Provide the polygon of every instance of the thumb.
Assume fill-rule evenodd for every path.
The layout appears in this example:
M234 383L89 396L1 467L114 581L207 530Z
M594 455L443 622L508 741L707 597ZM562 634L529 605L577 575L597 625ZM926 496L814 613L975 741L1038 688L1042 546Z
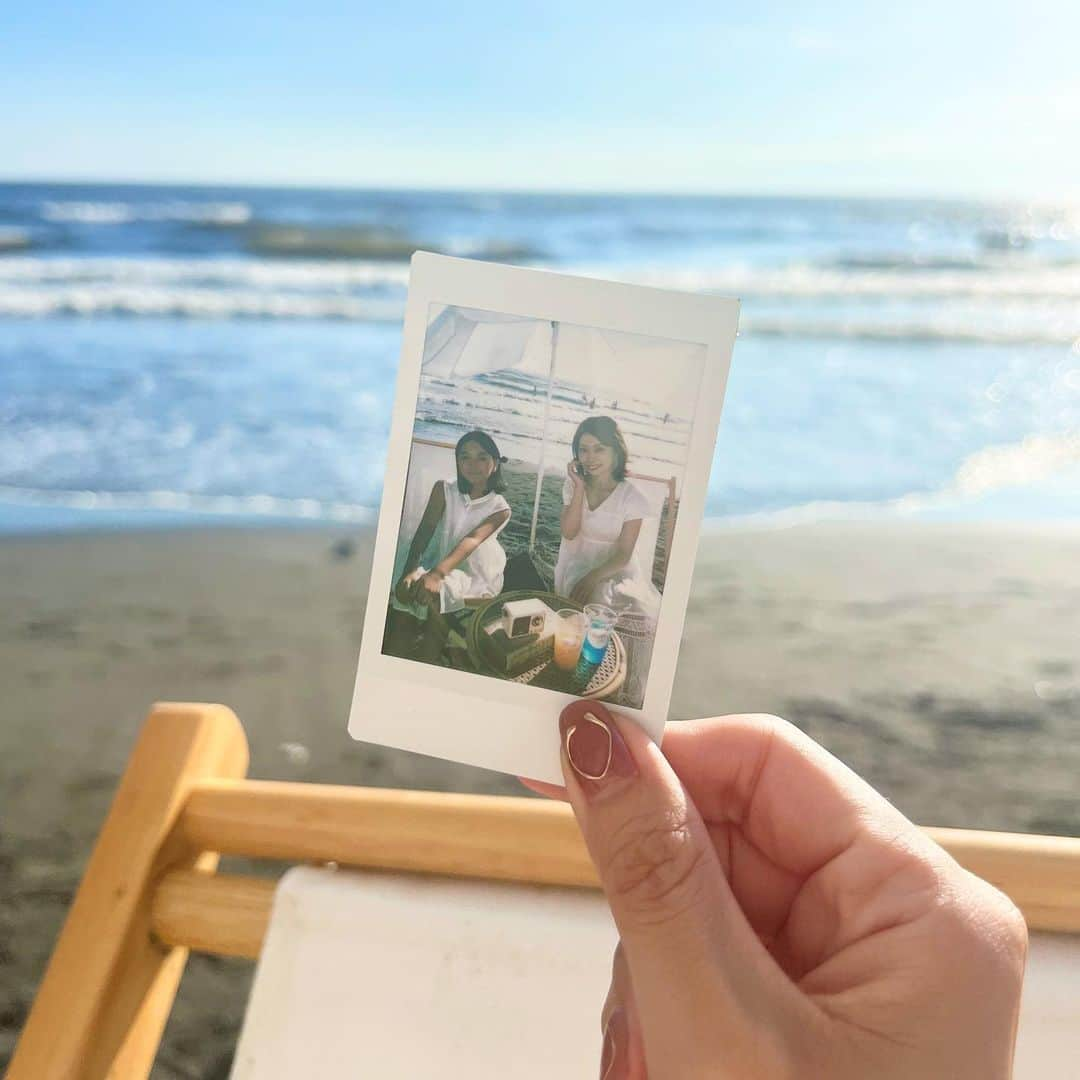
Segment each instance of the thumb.
M563 770L569 797L616 922L634 989L651 1074L664 1075L660 1064L742 1063L751 1075L770 1075L785 1044L784 1031L793 1031L802 1000L756 936L734 898L701 815L661 751L638 725L590 700L569 704L560 717Z

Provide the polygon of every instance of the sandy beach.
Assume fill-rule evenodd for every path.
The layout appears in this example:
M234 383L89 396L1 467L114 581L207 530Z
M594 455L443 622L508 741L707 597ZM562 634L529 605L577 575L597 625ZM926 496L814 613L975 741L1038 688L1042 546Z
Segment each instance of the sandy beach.
M150 703L159 699L221 701L235 709L246 726L255 777L418 788L524 794L513 779L350 741L344 731L365 602L372 534L345 527L272 530L142 531L10 539L0 542L0 645L5 694L0 739L0 1065L7 1060L139 724ZM1080 833L1075 777L1080 774L1080 712L1080 592L1075 573L1080 537L1076 530L876 523L808 526L781 530L710 528L702 538L672 707L675 719L749 710L789 717L874 783L912 818L923 823L1053 833ZM154 1077L225 1077L252 970L247 964L193 956L167 1032Z

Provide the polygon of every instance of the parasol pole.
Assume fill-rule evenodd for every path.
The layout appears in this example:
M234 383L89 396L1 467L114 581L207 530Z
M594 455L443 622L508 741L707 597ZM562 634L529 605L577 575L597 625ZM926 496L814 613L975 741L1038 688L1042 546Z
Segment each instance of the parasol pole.
M550 410L551 406L559 325L556 321L551 320L551 342L549 372L543 419L540 460L538 470L530 535L529 548L530 556L534 552L539 509L541 497L549 427Z

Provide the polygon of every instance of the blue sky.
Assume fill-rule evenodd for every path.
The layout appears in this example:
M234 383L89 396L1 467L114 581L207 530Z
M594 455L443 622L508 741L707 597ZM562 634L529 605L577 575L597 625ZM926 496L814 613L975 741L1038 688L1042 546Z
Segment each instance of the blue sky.
M46 1L4 16L0 93L0 177L11 179L104 179L386 186L811 193L926 194L1080 198L1080 4L1073 0L942 0L901 4L833 3L578 3L328 3L225 2L57 4Z

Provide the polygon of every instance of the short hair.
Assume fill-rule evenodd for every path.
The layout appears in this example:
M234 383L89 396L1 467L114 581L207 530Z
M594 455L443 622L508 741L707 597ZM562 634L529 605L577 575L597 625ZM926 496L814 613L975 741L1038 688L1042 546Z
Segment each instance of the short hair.
M463 494L468 494L470 486L462 474L457 460L460 453L466 443L471 442L475 443L491 456L496 463L496 467L488 481L485 494L493 492L501 493L507 488L500 469L507 459L501 455L496 443L490 435L480 430L473 430L462 436L458 441L455 447L455 464L457 475L457 488Z
M591 434L602 444L614 450L617 455L613 475L618 482L625 479L629 455L625 439L616 421L609 416L590 416L580 423L574 435L572 445L573 455L576 460L579 456L580 440L584 434Z

